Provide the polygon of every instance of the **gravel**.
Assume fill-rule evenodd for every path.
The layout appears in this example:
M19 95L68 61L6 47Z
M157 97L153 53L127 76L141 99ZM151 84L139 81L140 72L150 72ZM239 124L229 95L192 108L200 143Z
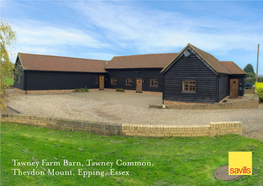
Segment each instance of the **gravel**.
M10 99L9 106L23 114L33 115L56 118L65 118L81 120L87 120L117 123L142 124L149 124L153 125L157 124L166 125L188 125L209 124L210 122L223 121L239 121L243 122L244 129L243 133L249 135L260 133L263 137L263 105L261 104L259 109L249 109L203 110L184 110L162 109L149 109L147 105L151 104L155 105L162 104L162 95L157 95L141 94L106 91L100 91L81 93L59 94L28 95L15 93L13 89L9 92L14 95Z

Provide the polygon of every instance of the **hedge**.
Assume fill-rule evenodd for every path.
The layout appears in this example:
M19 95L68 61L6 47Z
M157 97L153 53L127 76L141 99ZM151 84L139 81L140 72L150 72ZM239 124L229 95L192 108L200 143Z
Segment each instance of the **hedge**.
M256 94L259 95L260 102L263 102L263 83L256 82L255 86Z
M256 80L256 77L247 77L245 80L245 86L247 83L254 84L255 84ZM258 77L258 82L263 82L263 77Z

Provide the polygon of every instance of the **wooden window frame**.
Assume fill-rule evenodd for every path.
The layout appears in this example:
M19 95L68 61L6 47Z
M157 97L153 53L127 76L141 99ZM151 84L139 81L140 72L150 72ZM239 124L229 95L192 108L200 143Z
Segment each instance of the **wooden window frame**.
M150 87L158 87L158 79L150 79ZM157 81L157 85L154 85L154 81ZM153 81L153 86L152 84Z
M196 93L196 82L195 80L185 81L184 79L182 82L182 91L180 92L186 92L187 93L188 92L192 93ZM187 82L188 84L188 90L184 90L184 82ZM195 87L195 90L190 90L190 85L194 87ZM194 86L193 84L190 84L190 82L194 82Z
M99 84L99 77L95 77L95 84Z
M21 76L19 75L17 75L17 83L21 83Z
M125 81L125 85L128 86L132 86L132 78L126 78ZM127 84L127 80L130 80L131 82L131 84Z
M111 78L111 85L117 85L117 78ZM114 83L113 84L113 82L114 82Z

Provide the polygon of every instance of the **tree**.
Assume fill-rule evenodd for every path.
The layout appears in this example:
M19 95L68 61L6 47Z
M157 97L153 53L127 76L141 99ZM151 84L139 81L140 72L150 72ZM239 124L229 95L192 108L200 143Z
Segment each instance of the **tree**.
M249 72L247 73L248 77L255 77L255 74L253 72Z
M8 48L10 48L15 41L16 43L16 33L7 22L0 20L1 21L0 26L0 71L0 92L0 107L1 112L6 110L6 100L9 95L6 92L6 88L7 90L8 86L6 82L6 78L9 76L12 76L12 67L10 59L11 54Z
M247 64L245 68L243 69L248 75L248 77L255 77L255 74L252 64Z

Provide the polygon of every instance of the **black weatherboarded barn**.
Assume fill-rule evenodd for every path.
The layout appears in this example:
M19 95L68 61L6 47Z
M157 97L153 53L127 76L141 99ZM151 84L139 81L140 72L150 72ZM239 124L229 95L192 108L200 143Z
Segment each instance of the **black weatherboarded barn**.
M91 88L99 88L99 76L104 76L108 73L104 70L107 61L76 58L63 57L43 55L35 55L31 54L19 53L16 60L15 67L19 70L15 75L14 87L25 91L38 90L62 90L80 88L86 87Z
M176 57L176 58L169 63L161 72L163 74L164 80L163 97L164 103L168 101L190 102L194 102L213 103L218 102L224 98L229 95L233 97L243 96L244 92L244 78L246 74L243 70L238 67L234 62L222 62L218 61L215 57L190 44L188 44Z
M179 53L153 54L122 56L113 57L110 61L63 57L43 55L37 55L21 53L18 54L15 65L19 72L15 74L15 88L26 92L30 91L53 90L68 90L86 87L90 89L94 88L102 90L104 87L112 89L121 88L128 90L135 90L139 93L146 91L162 92L164 104L172 101L181 102L215 103L220 101L227 96L236 97L244 95L244 81L246 73L241 69L232 61L220 61L210 54L190 44L189 44Z
M160 72L170 61L176 57L177 53L168 53L164 54L152 54L140 55L122 56L114 57L105 68L108 73L108 77L109 81L106 82L106 88L121 88L129 90L136 90L136 92L151 91L158 92L162 92L163 88L163 78Z

